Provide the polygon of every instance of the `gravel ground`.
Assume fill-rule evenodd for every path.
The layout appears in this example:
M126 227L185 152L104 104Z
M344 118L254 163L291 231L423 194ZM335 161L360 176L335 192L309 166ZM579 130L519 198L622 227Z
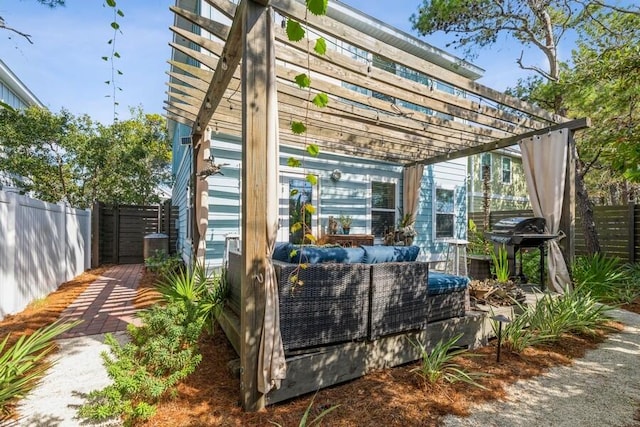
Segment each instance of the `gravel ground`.
M102 363L101 352L109 349L104 343L104 334L57 340L59 349L55 357L58 361L48 372L41 383L24 399L18 404L18 412L23 415L12 427L75 427L83 425L91 425L76 419L76 408L84 402L82 395L105 386L109 384L109 379ZM127 338L126 332L118 332L113 335L121 342ZM100 424L114 426L118 423Z
M471 409L472 416L466 417L446 416L443 425L448 427L471 426L496 427L511 426L533 426L599 427L603 426L640 427L640 421L633 419L640 405L640 315L617 309L612 315L626 325L623 331L612 335L596 349L588 352L584 358L576 360L571 366L554 367L547 373L534 379L517 382L507 388L507 401L496 401L479 405Z

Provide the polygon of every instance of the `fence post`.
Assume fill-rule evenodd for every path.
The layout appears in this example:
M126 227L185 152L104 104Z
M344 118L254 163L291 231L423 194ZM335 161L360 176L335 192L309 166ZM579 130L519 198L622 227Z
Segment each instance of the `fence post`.
M628 228L628 262L632 264L635 263L635 238L636 240L635 231L635 203L629 201L628 206L628 219L629 223Z
M99 202L94 201L92 208L91 215L91 268L97 268L100 264L100 222L101 212L100 214L101 207Z

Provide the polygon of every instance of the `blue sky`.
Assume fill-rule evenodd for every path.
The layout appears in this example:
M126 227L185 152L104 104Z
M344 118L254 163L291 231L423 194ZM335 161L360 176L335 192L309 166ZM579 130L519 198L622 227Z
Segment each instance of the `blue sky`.
M111 66L100 58L110 54L110 46L106 43L114 35L109 25L114 11L103 5L103 0L66 0L66 7L50 9L41 5L34 0L13 0L0 2L0 15L8 25L30 34L33 40L33 46L17 35L6 31L0 32L0 46L1 58L47 107L54 111L65 108L77 115L85 113L106 124L113 120L113 104L111 98L112 88L103 82L111 79ZM168 28L174 21L169 9L175 0L117 0L118 6L125 12L125 17L120 19L122 34L117 35L116 46L121 56L116 65L124 74L116 79L122 90L117 92L118 110L121 119L129 118L128 107L142 105L145 112L163 113L166 86L171 34ZM518 78L527 74L517 68L515 61L521 50L513 42L501 41L489 50L483 50L473 63L486 70L485 76L479 81L488 86L502 90L515 84ZM419 0L343 0L349 5L402 30L414 35L408 17L418 9ZM460 56L461 53L444 48L448 39L439 36L423 38L428 43ZM540 54L528 57L531 63L538 64L543 60Z

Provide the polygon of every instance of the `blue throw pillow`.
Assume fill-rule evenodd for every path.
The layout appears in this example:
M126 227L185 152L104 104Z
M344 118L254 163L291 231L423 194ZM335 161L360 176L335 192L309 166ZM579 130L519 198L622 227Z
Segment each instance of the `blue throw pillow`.
M460 291L466 289L470 281L468 277L458 276L431 271L428 272L428 295L437 295Z
M353 247L351 248L343 248L345 255L344 259L337 262L352 264L359 263L364 263L365 251L360 247Z
M272 257L272 259L285 262L290 262L290 253L292 249L291 243L287 242L276 242L274 250Z
M365 253L364 258L364 263L370 264L388 262L412 262L417 259L420 249L418 246L380 246L382 245L368 246L364 245L361 246Z

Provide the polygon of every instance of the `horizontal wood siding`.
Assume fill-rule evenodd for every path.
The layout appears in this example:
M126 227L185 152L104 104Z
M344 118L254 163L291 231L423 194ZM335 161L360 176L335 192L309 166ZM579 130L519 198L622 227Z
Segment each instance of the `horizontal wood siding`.
M401 184L402 166L363 159L355 159L322 152L318 158L312 158L298 150L285 146L281 146L280 164L281 172L304 173L317 175L319 179L318 189L321 201L318 207L318 234L325 233L329 216L337 217L341 214L350 214L354 219L350 233L368 233L370 229L370 181L392 179ZM241 166L240 139L214 134L211 144L211 151L216 163L228 164L222 168L223 175L218 175L208 178L209 188L209 228L206 236L207 264L212 267L221 266L224 253L225 234L232 233L240 234L240 186ZM304 170L287 167L287 161L290 156L304 160ZM330 180L331 172L337 168L342 171L342 178L337 182ZM402 206L401 190L397 202L398 207ZM280 204L284 207L289 202L283 197Z

